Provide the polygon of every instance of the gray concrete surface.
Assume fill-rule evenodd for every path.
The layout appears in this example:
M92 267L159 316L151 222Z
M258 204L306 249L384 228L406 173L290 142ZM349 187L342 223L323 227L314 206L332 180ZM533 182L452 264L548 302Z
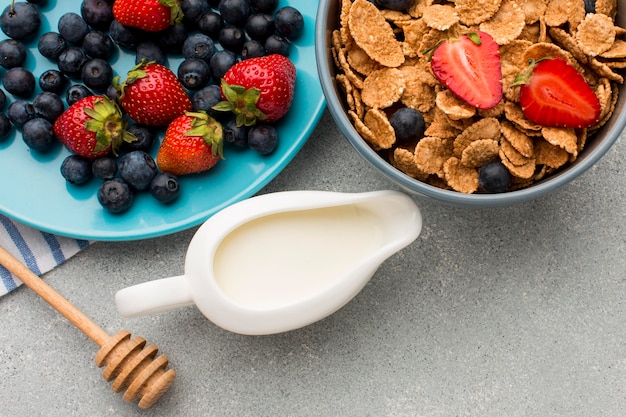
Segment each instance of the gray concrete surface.
M71 416L353 416L616 417L626 415L626 230L626 144L623 137L594 169L553 195L514 207L481 210L450 207L418 199L424 218L423 234L411 245L387 260L358 297L329 318L300 330L272 336L252 337L229 333L211 324L193 307L136 319L119 318L112 301L116 291L129 285L182 272L184 252L194 230L145 241L96 244L45 276L47 281L111 334L125 328L157 345L179 375L170 391L151 409L143 411L121 399L102 378L93 358L98 347L24 286L0 300L0 417ZM304 189L358 192L392 187L355 154L326 113L305 148L263 192Z

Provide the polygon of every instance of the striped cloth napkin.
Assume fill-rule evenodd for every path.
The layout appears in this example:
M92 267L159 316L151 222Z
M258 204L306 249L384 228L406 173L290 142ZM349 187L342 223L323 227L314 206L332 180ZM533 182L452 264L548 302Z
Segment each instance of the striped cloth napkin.
M49 233L37 230L11 220L0 213L0 245L20 260L38 276L61 264L80 251L88 247L91 242L86 240L73 239L54 235ZM0 296L4 295L22 285L21 281L0 265Z

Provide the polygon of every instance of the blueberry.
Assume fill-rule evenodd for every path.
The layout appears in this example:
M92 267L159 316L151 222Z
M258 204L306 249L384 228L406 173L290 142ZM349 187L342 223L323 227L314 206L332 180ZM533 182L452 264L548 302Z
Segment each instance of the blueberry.
M481 167L479 171L479 186L485 193L499 193L504 192L508 189L511 180L511 176L507 168L499 161L495 161L486 164Z
M250 0L251 5L253 9L259 12L266 13L270 13L274 11L278 6L279 0Z
M6 114L2 113L0 113L0 142L1 142L8 138L11 131L12 124L11 123L9 118Z
M218 51L212 56L209 64L211 73L215 80L219 80L224 77L226 73L237 61L237 56L231 51L224 50L222 51Z
M83 98L93 95L93 93L85 86L80 84L76 84L68 88L66 92L66 99L68 106L70 106Z
M198 22L198 28L200 32L208 36L214 40L218 39L220 30L225 26L222 18L217 12L209 11L201 16Z
M177 75L182 85L189 90L197 90L202 88L208 84L211 76L209 65L204 60L191 58L184 60L178 67Z
M208 63L215 52L215 44L209 36L201 33L194 33L187 38L184 43L182 49L182 54L184 58L195 58L203 60Z
M224 141L240 149L247 148L248 146L248 134L251 127L243 126L237 126L236 119L231 119L223 125L223 133Z
M45 119L52 123L63 113L65 106L61 98L57 94L49 92L42 92L35 97L33 101L33 107L37 116Z
M225 50L228 50L236 53L240 53L244 44L246 40L245 34L242 29L232 26L227 26L221 30L218 38L219 42Z
M24 98L28 98L35 92L36 82L34 75L28 70L22 67L10 68L4 75L3 80L4 87L6 91L18 97Z
M58 30L62 37L74 45L81 45L84 38L90 29L86 21L79 14L72 12L64 13L59 19L58 24Z
M209 5L213 8L217 8L218 7L221 0L208 0Z
M381 8L395 10L400 11L404 10L414 4L414 0L375 0L376 5Z
M296 9L294 7L286 6L277 11L274 17L274 25L277 32L289 40L293 40L299 37L303 31L304 23L302 14Z
M402 144L421 139L423 137L425 129L425 122L422 113L414 109L405 107L397 110L391 116L390 121L395 133L397 143Z
M249 0L222 0L219 4L219 11L224 21L234 26L243 27L247 19L251 12L251 8Z
M97 30L107 30L110 24L114 18L112 8L114 0L83 0L81 4L81 15L88 25Z
M52 123L42 118L33 118L25 123L22 128L22 137L27 146L35 151L44 152L48 151L57 141L56 137L55 137Z
M59 57L62 52L68 47L67 42L59 33L55 32L47 32L41 36L38 42L38 50L41 55L49 59L56 61Z
M250 16L247 20L245 26L245 30L250 39L260 41L265 41L268 37L274 33L274 22L272 18L269 14L261 13L255 13Z
M13 2L5 8L0 16L0 28L4 34L13 39L19 40L31 38L38 32L41 25L41 17L36 7L30 3L22 2Z
M183 14L183 21L185 25L189 28L195 29L202 15L210 11L210 6L207 0L181 0L180 4Z
M118 170L121 178L131 186L134 190L146 190L150 185L150 183L157 172L156 164L154 160L146 151L136 150L123 155L120 159L118 165Z
M262 155L267 155L271 153L276 149L278 142L278 137L276 129L272 125L266 124L258 124L251 127L248 133L248 146L257 152Z
M289 41L285 38L279 35L274 34L267 38L264 45L268 55L275 54L279 54L285 56L289 56L290 49L290 45Z
M33 105L27 101L23 100L17 100L9 105L8 109L7 114L12 124L18 128L22 128L25 123L32 119L36 117L35 111Z
M584 0L585 13L587 14L590 13L596 13L596 0Z
M151 127L144 125L135 123L131 125L127 128L127 131L134 135L137 140L130 142L124 142L123 145L125 149L138 150L142 150L148 152L152 147L156 137L156 133Z
M138 43L136 47L136 52L135 63L140 64L144 59L147 63L153 61L160 64L165 65L166 61L166 55L159 44L155 42L149 40L145 40Z
M197 111L201 110L206 112L210 116L219 121L230 115L230 113L221 111L217 111L213 109L215 105L223 100L220 87L214 84L210 84L199 90L194 94L191 100L194 111Z
M70 77L79 78L82 72L82 68L88 59L87 55L82 48L76 47L69 47L60 53L57 63L58 68L61 72Z
M115 44L109 35L102 31L94 30L87 33L83 40L82 47L88 57L97 58L108 60L112 57L115 52Z
M73 154L66 157L63 161L60 168L61 174L66 181L72 184L78 185L86 183L93 177L91 160L75 154Z
M112 213L117 214L127 211L132 205L134 196L128 184L124 180L117 178L104 181L98 189L97 197L100 204L107 210Z
M113 41L120 46L127 49L135 49L138 43L142 40L140 31L123 25L118 21L114 19L109 26L109 34Z
M160 31L158 37L158 41L163 50L167 53L171 53L178 54L182 52L182 47L184 43L188 36L188 32L184 24L180 23L169 26L166 30Z
M26 61L26 48L22 42L16 40L10 39L7 39L0 41L0 65L7 69L23 66Z
M6 106L7 102L7 98L5 93L4 90L0 89L0 111L4 110Z
M106 61L100 58L96 58L86 62L82 68L81 79L88 88L98 91L105 91L106 89L111 83L113 76L113 70L110 64Z
M96 177L105 180L109 180L114 178L117 172L117 163L115 158L109 157L101 157L94 160L91 165L92 174Z
M51 92L57 94L61 94L65 88L67 84L67 80L65 76L58 70L51 69L43 72L40 76L38 81L40 88L44 91Z
M257 57L261 57L266 55L266 51L264 45L259 42L260 41L252 40L244 43L241 51L241 55L243 60Z
M114 102L119 105L118 95L118 91L112 84L107 87L107 88L104 94L110 99Z
M165 204L171 203L179 197L180 193L180 188L178 178L172 174L164 172L160 172L152 179L150 186L150 192L157 200Z

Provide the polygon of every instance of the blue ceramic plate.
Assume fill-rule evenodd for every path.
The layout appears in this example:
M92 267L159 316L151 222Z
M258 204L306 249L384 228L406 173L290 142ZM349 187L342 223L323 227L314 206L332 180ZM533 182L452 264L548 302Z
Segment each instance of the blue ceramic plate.
M94 179L85 186L68 185L60 174L60 165L69 152L60 144L50 152L39 153L29 150L16 130L10 138L0 143L0 212L13 219L44 231L72 237L97 240L130 240L156 237L183 230L199 224L218 211L229 205L253 195L273 179L293 158L307 140L322 114L325 104L316 67L314 47L314 31L317 2L301 0L280 1L279 7L291 5L301 11L305 20L305 32L291 45L290 56L297 68L297 80L294 101L289 113L277 124L280 140L277 150L269 156L261 156L249 149L241 151L225 146L225 159L207 173L181 178L181 197L171 205L162 205L147 192L137 193L132 207L126 213L115 215L106 212L97 201L96 194L100 181ZM80 13L78 1L49 0L47 6L41 9L43 16L41 32L56 31L59 17L66 12ZM45 69L56 68L56 64L39 55L36 39L27 44L29 50L26 66L38 77ZM123 76L134 64L134 53L120 49L112 61L116 75ZM180 57L170 57L168 63L175 72L180 62ZM9 101L14 99L7 94Z

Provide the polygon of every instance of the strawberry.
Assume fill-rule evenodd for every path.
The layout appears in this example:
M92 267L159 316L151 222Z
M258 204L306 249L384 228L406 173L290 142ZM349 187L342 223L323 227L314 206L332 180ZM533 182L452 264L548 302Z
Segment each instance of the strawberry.
M137 139L130 132L125 131L126 123L122 117L122 112L114 102L106 96L93 95L83 98L66 109L53 125L54 132L57 138L74 153L90 159L95 159L110 153L117 154L117 150L123 141L131 142Z
M296 77L296 69L293 63L287 58L278 54L274 54L267 56L247 59L236 64L229 69L221 81L221 90L224 101L217 104L214 109L224 111L231 111L235 113L238 126L251 126L259 120L269 123L277 121L287 113L293 100Z
M521 85L520 92L520 105L526 118L535 123L546 126L576 128L584 128L592 126L599 120L601 112L601 105L597 96L581 74L563 58L547 58L531 62L527 70L516 78L514 85Z
M183 14L179 0L115 0L113 7L113 14L115 19L119 21L122 25L141 29L150 32L157 32L166 29L171 25L182 22Z
M222 159L223 139L223 132L221 124L201 110L197 112L188 112L172 121L168 127L156 157L156 162L161 171L176 175L183 175L202 172L212 168Z
M129 117L138 123L154 126L166 126L177 117L192 109L191 100L174 73L168 67L152 62L142 62L128 72L126 80L120 83L118 76L113 79L113 84L117 91L120 104Z
M458 97L476 108L486 110L494 107L502 100L502 75L498 45L489 34L481 31L464 34L457 38L452 38L444 41L434 48L431 59L431 68L436 78Z

